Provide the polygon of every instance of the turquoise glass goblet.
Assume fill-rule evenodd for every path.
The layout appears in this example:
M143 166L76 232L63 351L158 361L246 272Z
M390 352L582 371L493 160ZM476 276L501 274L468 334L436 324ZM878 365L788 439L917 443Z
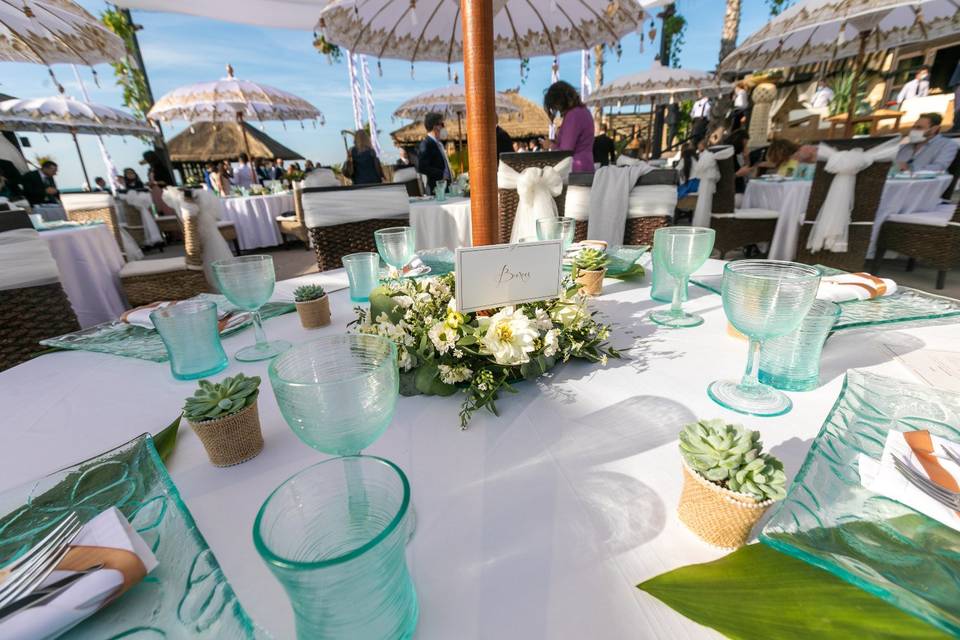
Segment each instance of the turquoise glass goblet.
M228 359L222 347L219 332L217 310L216 304L212 301L200 301L186 300L154 311L149 315L167 350L172 374L175 379L187 380L208 377L220 372L228 366Z
M411 261L415 254L416 235L414 228L407 226L402 227L391 227L378 230L374 233L377 249L384 262L395 270L399 271Z
M272 257L267 255L251 255L217 261L212 264L213 275L220 292L236 307L251 312L255 331L255 345L243 349L236 353L235 358L239 361L256 361L270 359L289 348L291 343L281 340L267 341L259 309L268 301L274 290L275 282L275 272Z
M742 260L728 263L724 269L722 292L723 309L732 326L749 339L749 349L746 369L741 381L714 381L708 388L708 395L720 405L741 413L760 416L774 416L786 413L792 408L792 402L786 395L759 381L757 370L758 353L764 341L791 333L799 326L814 303L820 279L819 268L798 263L764 260Z
M671 328L695 327L703 323L703 319L700 315L683 312L682 304L686 294L689 276L703 265L713 250L715 235L714 229L699 227L663 227L656 230L654 236L654 269L662 267L674 280L673 294L671 308L667 311L652 312L649 316L654 323Z
M758 378L761 382L782 390L797 391L807 391L817 388L819 384L820 363L823 346L831 331L841 314L841 307L833 302L816 299L799 327L789 334L765 341L760 349Z
M562 240L562 252L565 253L573 242L575 233L576 222L573 218L559 217L554 217L536 219L537 240Z
M406 563L405 548L407 537L405 523L410 505L410 488L406 476L396 465L382 458L362 456L332 458L298 472L273 491L259 510L252 532L256 550L282 585L293 605L298 639L303 640L371 640L411 638L417 623L419 610L415 589Z

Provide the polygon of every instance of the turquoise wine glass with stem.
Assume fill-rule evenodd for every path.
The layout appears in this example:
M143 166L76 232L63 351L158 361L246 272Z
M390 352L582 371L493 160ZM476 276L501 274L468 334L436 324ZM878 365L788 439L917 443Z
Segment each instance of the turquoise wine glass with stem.
M656 230L654 236L655 264L660 265L674 278L674 287L671 308L665 311L651 312L649 316L654 323L671 328L683 328L699 326L704 322L700 315L684 312L682 306L688 284L689 276L702 266L709 257L713 249L716 231L707 227L679 227L663 227Z
M377 249L384 262L400 274L402 270L413 258L415 254L416 236L414 228L407 226L401 227L391 227L378 230L374 233Z
M272 257L268 255L251 255L216 261L211 265L214 278L221 293L234 305L243 310L251 312L255 331L255 345L240 350L235 356L238 361L258 361L272 358L290 347L290 343L282 340L267 341L259 309L270 299L274 290L276 277Z
M740 381L721 380L713 382L708 388L708 395L720 405L741 413L759 416L773 416L785 414L792 408L792 402L785 394L758 381L759 350L763 341L792 333L799 326L815 301L820 279L820 270L816 267L791 262L764 260L741 260L728 263L724 269L722 289L723 308L730 323L750 340L746 370Z

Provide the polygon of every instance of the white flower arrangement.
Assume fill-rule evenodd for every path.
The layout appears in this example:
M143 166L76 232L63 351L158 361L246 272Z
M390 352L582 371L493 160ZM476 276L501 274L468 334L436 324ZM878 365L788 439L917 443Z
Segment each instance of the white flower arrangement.
M510 383L539 377L560 363L574 357L605 365L608 357L619 358L620 354L606 343L611 327L596 322L587 308L588 298L580 292L580 287L568 280L561 296L556 299L506 307L488 312L462 313L456 311L453 273L439 277L419 280L408 279L383 285L370 293L370 311L359 307L356 331L389 337L397 345L402 394L450 395L462 388L467 396L460 411L461 427L466 428L474 412L484 407L497 415L496 401L500 391L516 392Z

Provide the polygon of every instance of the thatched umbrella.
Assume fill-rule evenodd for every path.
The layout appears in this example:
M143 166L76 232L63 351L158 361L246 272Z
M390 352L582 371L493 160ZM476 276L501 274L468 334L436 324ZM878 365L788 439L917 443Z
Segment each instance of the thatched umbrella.
M263 132L245 122L241 125L246 129L246 136L237 122L228 122L220 123L204 122L195 124L172 138L167 143L171 161L178 162L200 162L230 160L237 157L248 148L252 158L280 158L286 160L303 159L302 155L284 146ZM243 143L245 136L248 144Z

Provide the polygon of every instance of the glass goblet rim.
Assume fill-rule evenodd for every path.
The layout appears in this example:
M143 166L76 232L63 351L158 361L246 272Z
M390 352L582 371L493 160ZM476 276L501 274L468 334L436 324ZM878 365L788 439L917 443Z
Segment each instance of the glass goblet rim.
M355 252L342 256L341 261L344 262L353 262L361 258L369 259L375 256L379 261L380 257L379 252Z
M384 236L397 235L409 232L415 229L411 226L398 226L394 227L388 227L376 230L374 233L375 236Z
M789 278L790 282L798 282L820 278L822 274L821 270L814 266L788 261L758 259L746 259L728 262L724 267L724 274L729 273L740 278L751 278L759 280L783 280L783 274L792 272L797 277ZM780 273L752 273L745 270L759 267L780 270Z
M671 235L680 236L694 236L715 235L715 230L708 227L686 226L671 226L669 227L661 227L655 230L654 236L660 235L667 236Z
M257 255L236 256L212 262L211 267L215 270L228 270L234 267L238 267L242 265L246 265L269 262L273 262L272 256L265 254L255 254Z
M191 315L204 312L216 307L216 303L211 300L184 300L153 311L148 315L152 320L154 316L161 318L170 318L176 316L180 316Z
M293 474L276 487L268 496L259 509L253 527L253 535L255 547L263 558L275 566L286 569L301 570L317 570L341 564L359 557L376 547L388 537L404 520L410 504L410 485L405 473L393 462L380 457L359 454L355 455L334 457L309 466ZM311 472L324 465L340 463L352 459L359 459L373 461L387 466L396 474L402 485L403 496L394 516L378 533L361 545L335 557L305 562L284 557L274 552L268 545L261 533L261 527L267 507L278 493L294 480Z
M381 360L376 363L374 370L378 371L389 366L396 367L397 353L396 344L391 340L382 336L367 334L347 334L343 335L328 336L302 343L288 349L271 360L268 369L268 373L271 381L276 380L288 387L321 387L335 384L340 385L371 376L372 370L350 376L339 375L329 380L319 381L308 381L296 380L283 377L276 366L297 354L324 344L331 345L347 343L378 343L387 347L387 352Z

